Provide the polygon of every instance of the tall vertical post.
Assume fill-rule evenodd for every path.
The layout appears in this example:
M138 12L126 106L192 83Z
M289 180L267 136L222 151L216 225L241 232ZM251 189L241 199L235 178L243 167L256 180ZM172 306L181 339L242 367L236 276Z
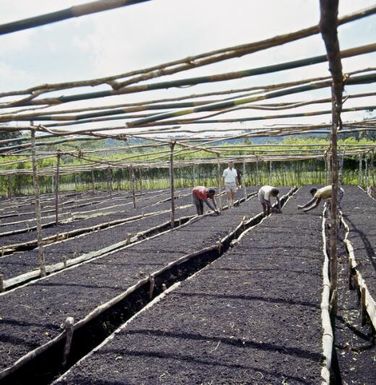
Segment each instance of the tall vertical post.
M259 183L259 164L258 157L256 157L256 185L260 184Z
M176 141L170 142L170 154L169 171L170 183L171 203L171 228L174 228L175 218L175 198L174 194L175 190L174 181L174 149L176 142L174 142Z
M371 151L370 160L370 168L369 173L370 171L371 183L369 183L373 186L375 186L374 169L374 150Z
M368 189L369 183L369 177L368 160L368 155L366 152L364 156L365 164L365 179L364 183L367 189Z
M142 179L142 168L140 167L138 168L139 180L139 191L141 197L142 195L143 186Z
M337 210L338 184L338 165L337 142L337 131L342 128L341 114L342 108L343 82L343 77L339 43L337 34L338 16L338 0L320 0L320 11L321 15L319 24L321 33L325 44L329 66L329 70L332 77L332 85L331 89L332 97L332 116L331 139L331 181L332 187L331 210L330 247L330 269L331 291L331 313L334 318L337 313L337 301L338 297L337 288Z
M12 187L12 176L10 175L8 175L8 198L12 198L13 194Z
M78 192L78 178L76 174L74 174L74 179L75 191Z
M217 177L218 195L218 205L220 210L222 210L222 196L220 195L221 193L221 179L222 177L221 172L220 159L220 155L221 154L217 153Z
M91 172L91 176L92 188L92 192L95 193L95 178L94 169L92 169Z
M245 180L246 176L246 163L244 158L243 161L243 173L242 180L244 195L245 200L247 197L247 192Z
M33 184L34 187L35 201L35 210L37 229L38 256L39 267L41 276L44 277L46 274L44 254L42 239L41 216L40 192L37 161L36 157L35 136L35 131L33 128L31 131L32 157Z
M135 175L133 165L131 164L129 168L129 171L131 182L132 197L133 203L133 208L136 208L136 202L135 185Z
M61 155L60 150L58 150L57 155L56 169L55 176L55 224L58 225L59 219L59 193L60 173L60 165Z
M269 164L269 185L272 185L272 162L270 159Z
M113 170L110 166L109 171L108 180L108 184L109 188L110 196L112 196L113 188Z
M363 183L363 154L359 154L359 165L358 180L358 184L360 187Z

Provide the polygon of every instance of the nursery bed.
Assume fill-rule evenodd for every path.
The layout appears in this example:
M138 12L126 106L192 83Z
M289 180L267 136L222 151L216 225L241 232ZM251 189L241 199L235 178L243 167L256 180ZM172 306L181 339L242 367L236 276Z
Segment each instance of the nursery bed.
M104 212L103 215L95 216L84 219L78 219L73 221L52 226L43 229L42 233L44 238L55 236L60 233L72 231L82 228L88 228L93 227L102 223L106 223L118 220L126 219L128 217L161 210L169 210L172 202L166 201L167 195L164 199L160 196L153 199L148 200L146 204L135 209L129 205L118 206L113 209L111 213ZM1 237L1 246L10 248L14 245L24 244L28 242L36 243L36 231L31 231L29 232L19 233L12 235ZM185 194L176 198L180 205L191 204L191 196Z
M323 250L321 232L321 210L307 214L297 211L296 203L300 204L307 200L308 188L297 193L296 199L290 199L281 215L273 215L247 233L233 249L169 293L158 303L133 318L103 345L81 361L54 384L92 385L105 383L134 385L169 384L173 385L210 384L222 385L259 384L317 384L321 383L322 355L321 301Z
M225 211L221 217L213 216L206 216L189 225L134 245L75 267L67 269L60 273L51 275L26 286L7 292L1 296L0 311L0 317L2 317L0 337L2 343L0 347L0 354L5 358L1 362L1 370L6 368L30 351L50 341L62 332L60 326L67 316L73 316L76 320L80 320L96 307L115 297L153 272L163 267L184 255L211 245L225 235L239 224L244 216L250 216L260 211L259 203L254 199L229 211Z

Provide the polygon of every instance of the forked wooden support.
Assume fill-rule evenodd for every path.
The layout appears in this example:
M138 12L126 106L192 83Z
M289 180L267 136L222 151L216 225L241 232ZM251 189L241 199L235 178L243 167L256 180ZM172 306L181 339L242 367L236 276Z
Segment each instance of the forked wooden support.
M66 366L70 352L73 334L74 328L73 330L74 322L74 318L72 317L67 317L64 323L64 327L66 334L66 339L64 348L63 359L62 363L63 367Z
M154 294L155 284L155 279L154 275L149 275L149 299L152 299Z

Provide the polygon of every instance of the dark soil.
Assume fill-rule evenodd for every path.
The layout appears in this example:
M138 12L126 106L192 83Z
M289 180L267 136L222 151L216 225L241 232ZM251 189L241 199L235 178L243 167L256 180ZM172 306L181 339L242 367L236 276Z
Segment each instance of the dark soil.
M62 262L64 258L68 259L75 258L83 254L102 249L111 245L125 240L129 234L135 235L135 234L167 222L170 220L170 213L163 213L158 215L144 218L96 231L92 231L82 235L70 238L64 241L51 244L44 247L44 255L47 266L58 262ZM38 249L14 253L0 258L0 270L6 279L37 269L38 269ZM176 218L189 215L194 215L195 213L193 206L188 208L180 209L177 205L176 212ZM154 206L157 211L159 206Z
M188 226L132 246L124 250L92 260L87 263L68 269L2 295L0 305L0 341L1 369L10 365L29 351L49 341L62 331L60 326L67 316L73 316L76 321L80 320L96 307L108 301L136 283L142 278L184 255L213 244L213 242L224 236L240 223L243 216L252 216L260 211L259 203L254 199L239 207L229 211L225 211L220 217L215 216L203 217L196 222Z
M376 350L374 338L374 332L369 322L364 325L362 323L359 302L359 296L357 290L349 290L349 270L348 257L343 243L339 250L339 261L338 310L335 322L335 342L338 364L343 385L367 385L376 383ZM349 238L353 245L356 259L358 263L358 268L363 276L372 295L375 299L376 280L375 257L376 233L376 202L357 187L347 186L342 206L345 220L350 228ZM344 238L344 228L340 235Z
M165 384L177 385L210 384L221 385L302 384L319 384L322 358L321 342L322 338L320 305L322 286L321 274L323 257L321 233L321 210L307 214L297 211L296 204L306 201L309 193L306 187L297 194L297 198L289 201L281 214L275 214L250 231L237 246L167 295L162 301L136 317L117 333L113 339L78 364L62 379L54 384L111 384L144 385Z
M63 223L46 228L43 229L42 233L43 237L47 237L62 233L67 232L86 227L91 227L105 222L109 222L117 220L125 219L132 216L139 215L160 210L168 210L172 206L169 201L156 204L161 200L169 198L167 193L161 197L159 194L153 198L149 196L145 202L141 201L139 203L139 207L134 210L133 206L126 202L123 204L117 204L116 207L111 209L111 214L108 210L104 210L102 215L93 218L74 220L73 222ZM3 246L27 242L36 240L36 231L31 231L29 232L1 237L1 245ZM181 198L177 199L178 204L181 205L191 203L191 197L185 194ZM96 212L101 212L98 207ZM95 208L91 208L92 212Z

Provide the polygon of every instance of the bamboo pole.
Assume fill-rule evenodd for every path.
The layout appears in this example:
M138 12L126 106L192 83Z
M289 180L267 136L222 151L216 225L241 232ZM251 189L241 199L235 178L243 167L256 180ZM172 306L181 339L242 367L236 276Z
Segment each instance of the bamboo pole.
M8 175L8 197L9 199L12 198L13 194L12 187L12 179L11 175Z
M362 154L359 154L359 159L358 176L358 185L360 186L362 185L363 175L362 164L363 166L362 158Z
M218 200L219 210L222 210L222 204L221 187L222 183L221 182L222 175L221 174L220 159L220 155L221 154L217 153L217 177L218 195Z
M109 184L110 196L112 196L113 188L113 170L110 166L109 171Z
M72 18L79 17L116 8L117 8L151 0L107 0L105 1L93 1L61 10L45 14L0 25L0 35L11 33L52 23Z
M78 182L77 175L78 174L74 173L74 179L75 191L78 192Z
M171 228L174 228L175 220L175 198L174 194L175 190L174 181L174 149L176 142L171 142L170 145L170 153L169 172L170 182L171 202Z
M56 168L55 181L55 224L58 225L59 221L59 194L60 174L60 165L61 155L60 150L58 150L56 158L57 158Z
M270 159L269 164L269 185L272 185L272 170L273 164L272 166L272 162Z
M35 130L31 130L32 155L32 160L33 180L35 199L35 210L37 229L38 258L39 266L40 270L40 274L43 278L46 275L45 262L43 246L43 242L41 222L41 214L40 195L40 191L38 173L38 168L36 160L35 137Z
M329 66L333 81L331 89L332 91L332 119L331 142L331 159L332 163L331 174L332 191L331 206L330 252L331 291L332 316L335 317L337 313L337 302L338 298L337 287L337 235L338 231L337 226L338 212L337 208L338 186L338 166L337 143L337 130L342 128L341 115L343 87L343 79L340 48L337 34L338 12L338 0L320 0L320 10L321 16L319 25L326 49Z
M133 203L133 207L135 210L137 206L136 202L135 185L135 177L133 165L131 164L129 167L129 174L131 182L132 198Z
M371 182L371 186L374 187L375 187L375 183L374 166L374 150L371 151L370 162L370 168Z
M244 158L243 163L243 173L242 180L244 195L245 200L247 197L247 192L245 180L246 176L246 162Z
M139 167L138 169L139 185L139 191L140 195L142 195L143 187L143 183L142 168Z
M91 172L91 176L92 188L92 192L95 193L95 177L94 170L92 167Z
M0 273L0 293L4 291L4 275Z

